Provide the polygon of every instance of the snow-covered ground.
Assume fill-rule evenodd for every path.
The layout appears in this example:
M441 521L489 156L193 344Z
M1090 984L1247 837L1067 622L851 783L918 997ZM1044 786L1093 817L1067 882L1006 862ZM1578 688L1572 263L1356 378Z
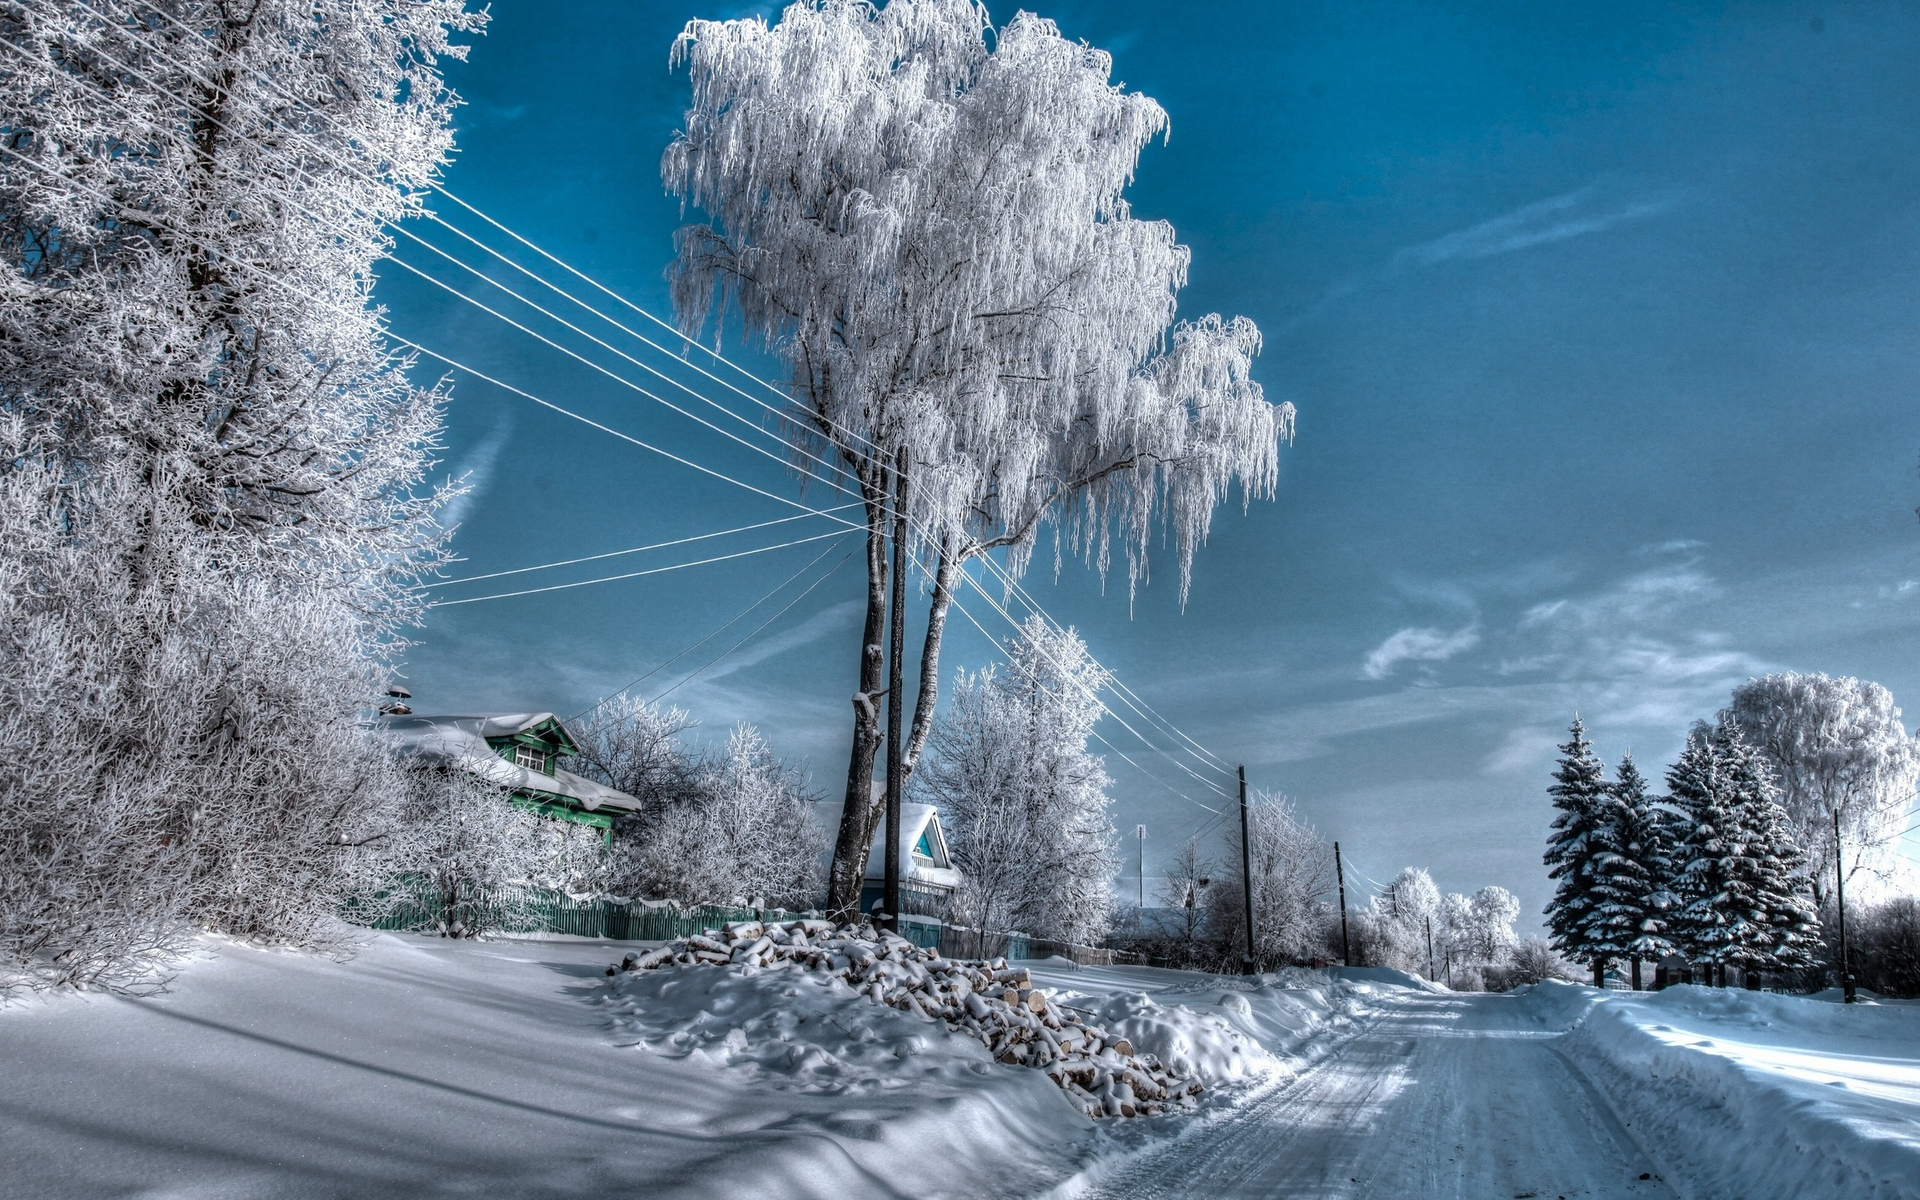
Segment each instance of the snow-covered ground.
M0 1197L588 1196L925 1197L1029 1194L1067 1180L1116 1145L1167 1134L1189 1116L1090 1122L1041 1071L994 1063L977 1041L862 998L781 994L804 981L705 967L674 995L636 1004L638 975L610 983L603 971L635 945L558 939L461 942L385 933L346 963L207 940L166 994L150 998L63 994L0 1007ZM1287 991L1166 971L1066 971L1039 965L1035 982L1084 1007L1125 1003L1139 1032L1187 1055L1211 1083L1200 1111L1213 1109L1313 1048L1316 1033L1343 1028L1358 997L1306 973ZM834 1053L840 1070L815 1071L820 1053Z
M1526 1002L1548 1012L1592 1008L1568 1040L1567 1051L1591 1076L1641 1141L1694 1196L1761 1200L1830 1196L1861 1200L1920 1199L1920 1004L1841 1005L1830 1000L1692 987L1635 996L1615 993L1596 1005L1591 989L1542 984Z
M632 944L547 939L464 943L382 934L348 963L206 941L167 994L145 999L68 993L0 1007L0 1197L756 1196L1455 1196L1920 1197L1920 1006L1862 1006L1698 988L1635 996L1550 984L1510 996L1455 995L1390 971L1289 972L1255 981L1148 969L1032 964L1033 982L1080 1014L1209 1085L1197 1111L1090 1122L1041 1071L993 1062L977 1039L795 973L716 967L605 976Z

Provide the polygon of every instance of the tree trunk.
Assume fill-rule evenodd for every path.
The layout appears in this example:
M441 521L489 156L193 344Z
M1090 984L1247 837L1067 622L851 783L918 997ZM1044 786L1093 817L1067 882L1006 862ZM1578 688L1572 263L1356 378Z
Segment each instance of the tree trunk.
M953 537L949 535L941 540L933 594L930 602L928 623L919 672L919 687L910 735L903 757L906 772L910 775L929 737L937 703L939 663L944 627L952 602L954 576L960 564Z
M866 864L871 851L876 814L872 784L873 767L882 736L877 705L883 690L884 658L883 650L888 580L886 517L888 511L885 470L878 469L878 480L862 479L867 518L867 611L863 630L858 691L853 695L854 725L844 805L829 875L827 909L832 919L843 922L857 916Z
M1607 964L1607 959L1603 957L1597 957L1592 961L1593 975L1593 986L1597 989L1605 989L1605 972Z
M1633 991L1638 992L1642 990L1641 958L1634 956L1631 960L1631 986Z

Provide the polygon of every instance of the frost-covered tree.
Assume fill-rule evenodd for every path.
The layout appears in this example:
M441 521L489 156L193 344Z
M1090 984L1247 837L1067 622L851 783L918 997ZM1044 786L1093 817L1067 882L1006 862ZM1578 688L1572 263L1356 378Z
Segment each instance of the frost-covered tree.
M537 814L512 803L500 788L458 768L406 768L407 800L381 859L390 876L355 898L362 909L414 898L427 900L435 929L444 937L466 938L530 927L532 906L542 891L586 895L604 889L609 869L609 855L599 830Z
M1262 971L1310 957L1322 943L1331 907L1327 901L1332 888L1331 848L1299 815L1292 801L1279 793L1256 790L1249 799L1248 822L1254 899L1256 964ZM1244 890L1240 872L1229 869L1207 889L1208 926L1217 961L1225 968L1241 962L1246 948ZM1224 838L1222 862L1241 862L1240 830L1231 823Z
M603 703L579 726L580 765L592 775L637 797L641 808L615 824L611 891L686 905L758 902L764 906L806 909L818 904L823 837L810 812L812 800L799 769L778 759L757 729L744 725L734 728L722 753L701 755L684 746L679 737L694 725L682 709L663 709L622 695Z
M1569 740L1560 747L1561 757L1549 794L1556 810L1545 858L1550 877L1559 882L1546 911L1553 946L1566 958L1591 965L1595 987L1603 986L1608 957L1621 952L1601 920L1600 869L1619 850L1612 840L1616 834L1615 803L1604 778L1604 770L1577 715L1571 726Z
M1631 961L1633 989L1641 988L1641 960L1662 958L1675 950L1666 934L1676 902L1669 822L1648 798L1646 781L1628 752L1622 759L1610 790L1616 802L1614 816L1618 826L1612 840L1618 851L1603 868L1605 902L1623 938L1622 951Z
M191 924L274 942L321 939L348 873L403 795L393 765L358 722L385 684L385 663L420 600L410 585L441 558L435 496L421 487L441 430L441 394L414 388L381 339L367 293L389 221L407 216L448 152L453 99L438 75L451 32L478 30L483 19L453 0L268 0L247 4L100 0L83 5L13 4L0 17L0 293L0 745L0 969L39 981L132 982Z
M1088 741L1103 710L1097 696L1108 678L1073 630L1057 630L1033 616L1006 645L1007 666L959 676L948 707L932 737L933 758L913 778L918 795L940 806L951 855L964 880L953 901L957 920L990 933L1014 929L1044 937L1088 944L1106 936L1114 911L1113 879L1118 868L1117 836L1109 813L1108 778L1102 759L1087 752Z
M1797 842L1806 853L1805 874L1818 904L1829 906L1835 879L1835 816L1846 841L1843 869L1850 883L1857 875L1886 876L1920 776L1920 741L1909 735L1890 693L1883 685L1850 677L1835 678L1820 674L1783 673L1752 679L1736 688L1727 711L1747 741L1764 755L1774 775Z
M1818 922L1798 873L1803 861L1775 795L1770 768L1730 716L1723 714L1714 725L1696 724L1680 759L1667 775L1672 802L1688 817L1689 831L1675 853L1684 903L1674 924L1677 937L1692 958L1718 970L1724 983L1726 967L1761 970L1804 965L1808 942L1817 935Z
M1174 912L1176 927L1172 932L1174 957L1180 966L1194 962L1200 951L1201 938L1208 919L1208 891L1216 868L1203 854L1196 836L1185 841L1171 859L1156 888L1157 897L1163 905Z
M1517 944L1513 924L1520 912L1519 900L1507 889L1489 884L1470 897L1456 893L1442 897L1433 919L1436 955L1444 969L1443 977L1451 987L1473 991L1485 986L1487 974L1507 964Z
M1410 866L1394 877L1351 922L1351 939L1355 948L1354 957L1363 965L1388 966L1425 975L1429 965L1427 936L1430 922L1441 917L1441 896L1428 871Z
M1105 568L1117 529L1133 579L1143 578L1152 533L1170 527L1184 592L1192 556L1235 479L1247 500L1274 490L1279 438L1292 435L1292 406L1268 404L1248 372L1260 335L1242 318L1173 324L1190 254L1166 222L1135 219L1123 196L1144 146L1167 128L1160 106L1111 82L1111 58L1025 12L998 29L974 0L822 0L790 5L771 27L763 18L690 22L672 52L691 71L692 105L661 166L666 189L707 216L679 230L672 277L675 308L690 337L731 311L785 363L794 402L790 427L840 470L866 503L868 596L845 802L829 892L834 909L853 907L879 812L869 785L881 736L887 536L894 496L903 491L934 591L906 760L915 762L932 728L942 632L956 572L968 557L1002 549L1013 572L1024 569L1043 524Z

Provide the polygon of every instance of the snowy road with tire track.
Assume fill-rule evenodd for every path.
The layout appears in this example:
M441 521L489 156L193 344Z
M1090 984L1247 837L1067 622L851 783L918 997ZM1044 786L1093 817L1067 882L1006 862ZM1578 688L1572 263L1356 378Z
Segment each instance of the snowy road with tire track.
M1185 1197L1250 1198L1257 1197L1510 1198L1667 1197L1674 1195L1600 1096L1560 1052L1564 1029L1540 1028L1517 998L1499 995L1406 993L1383 1001L1369 1026L1300 1076L1234 1111L1105 1171L1087 1195L1115 1200Z

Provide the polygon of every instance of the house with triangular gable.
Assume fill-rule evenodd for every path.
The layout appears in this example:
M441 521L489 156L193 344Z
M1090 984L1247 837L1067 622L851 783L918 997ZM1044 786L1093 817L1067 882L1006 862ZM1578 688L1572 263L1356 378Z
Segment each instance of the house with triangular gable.
M426 715L392 711L378 718L400 752L429 766L462 771L498 786L512 804L538 814L595 828L609 838L613 823L620 815L639 809L639 801L625 793L559 767L559 760L579 754L578 745L557 716L548 712Z

